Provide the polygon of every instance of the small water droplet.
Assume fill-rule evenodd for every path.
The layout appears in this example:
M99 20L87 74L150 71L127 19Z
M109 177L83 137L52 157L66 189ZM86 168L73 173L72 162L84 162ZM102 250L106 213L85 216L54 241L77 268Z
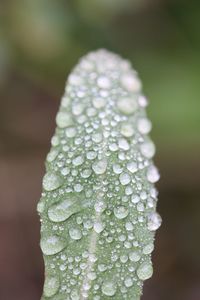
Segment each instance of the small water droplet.
M96 222L95 222L93 227L96 233L98 233L98 234L102 232L103 231L105 226L104 226L102 222L98 221Z
M131 252L129 255L129 259L134 262L138 262L140 260L141 256L139 252L135 251Z
M92 168L95 173L99 175L104 174L107 168L107 160L105 159L103 159L98 161L94 163L93 162Z
M150 244L145 245L143 249L143 253L146 254L144 255L151 254L154 249L154 247L153 243L148 243Z
M129 150L130 146L127 140L122 138L123 139L119 139L118 144L119 148L126 151Z
M59 279L57 277L51 276L47 276L45 280L44 287L44 296L49 297L50 297L54 296L57 292L59 288L60 284Z
M143 134L147 134L151 131L152 125L150 121L151 120L149 120L146 118L140 118L137 123L137 127L140 133Z
M73 165L75 166L79 166L83 164L84 160L85 159L81 156L79 156L75 157L72 161Z
M125 74L123 75L122 75L121 79L121 83L124 88L131 92L138 92L141 88L141 83L139 79L133 74Z
M157 168L156 167L152 165L152 166L149 167L147 171L147 178L149 182L153 183L157 182L160 178L160 175Z
M127 208L123 206L117 206L119 207L115 207L114 210L114 215L119 219L123 219L127 217L129 212Z
M153 272L152 264L147 262L145 262L141 264L137 270L137 274L139 278L139 279L143 280L147 280L148 279L152 276Z
M132 173L134 173L138 170L137 163L135 162L129 162L127 165L127 169Z
M122 99L118 100L117 105L118 109L124 114L128 115L132 114L136 111L138 106L136 100L136 98L132 97L133 98L128 98L129 97L125 98L120 98Z
M105 76L100 76L97 80L97 84L100 88L107 89L111 87L111 82L109 78Z
M133 136L134 132L134 128L133 128L132 124L128 123L124 123L123 125L122 123L121 130L121 134L126 137L130 137Z
M69 230L69 234L72 239L75 240L80 240L82 238L82 234L80 229L76 228L70 228Z
M73 124L73 121L71 117L68 113L64 112L58 112L57 116L56 117L56 122L58 126L58 127L63 128L67 127Z
M152 212L154 213L150 213L148 216L148 220L147 224L148 228L150 231L154 231L158 229L161 225L162 221L161 216L156 212Z
M152 143L154 142L148 141L145 142L140 145L141 154L142 153L144 157L149 158L149 159L153 157L155 153L155 145Z
M102 285L102 293L105 295L110 297L115 295L116 291L117 291L117 287L115 283L111 281L104 281Z
M42 237L41 240L40 244L42 251L45 255L53 255L59 252L65 248L66 246L66 241L63 239L55 235L50 236Z
M120 174L119 178L120 182L122 185L126 185L130 183L131 179L129 174L127 173L124 173Z
M51 191L56 189L61 186L62 182L62 180L58 174L51 172L47 172L49 173L46 173L43 179L43 188L47 191Z
M132 286L133 285L133 281L131 277L126 277L124 281L125 286L128 288Z

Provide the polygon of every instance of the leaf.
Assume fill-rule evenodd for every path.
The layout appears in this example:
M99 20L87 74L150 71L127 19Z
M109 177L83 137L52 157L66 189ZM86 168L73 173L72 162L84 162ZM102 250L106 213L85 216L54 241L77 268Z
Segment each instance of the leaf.
M148 135L151 129L151 122L147 119L145 111L147 101L141 92L141 83L129 62L105 50L98 50L82 58L69 77L59 111L56 118L57 128L51 142L52 146L46 161L46 174L43 180L43 190L38 209L41 219L41 248L44 256L45 266L45 279L43 299L64 300L73 300L126 299L137 300L141 297L143 281L151 277L153 272L151 260L155 230L161 225L161 217L156 213L157 193L154 184L159 178L159 174L151 159L155 152L155 147Z

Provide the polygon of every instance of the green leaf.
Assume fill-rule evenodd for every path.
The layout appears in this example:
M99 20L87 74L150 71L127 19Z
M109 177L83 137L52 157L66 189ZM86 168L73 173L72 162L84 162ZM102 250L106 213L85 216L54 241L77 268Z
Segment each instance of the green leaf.
M141 83L136 73L131 67L129 62L105 50L98 50L82 58L69 77L59 111L56 118L57 128L51 142L52 146L46 161L46 174L43 180L43 190L41 199L37 206L41 219L41 248L44 256L45 266L45 279L43 299L64 300L75 300L124 299L137 300L141 297L143 281L151 277L153 272L151 260L155 231L161 225L161 217L156 213L157 193L154 184L159 178L159 174L151 159L155 152L155 147L148 135L151 129L151 122L147 119L145 111L147 101L141 92Z

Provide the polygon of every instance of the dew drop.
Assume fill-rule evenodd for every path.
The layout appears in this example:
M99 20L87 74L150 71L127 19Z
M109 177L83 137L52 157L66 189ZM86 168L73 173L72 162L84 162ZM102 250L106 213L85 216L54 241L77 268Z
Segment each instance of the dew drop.
M119 148L126 151L129 150L130 146L126 139L122 139L124 138L120 139L119 138L118 144Z
M127 208L123 206L117 206L119 207L115 207L114 210L114 215L119 219L123 219L127 217L129 212Z
M137 274L139 278L139 279L143 280L147 280L148 279L152 276L153 272L153 269L151 264L149 263L144 262L144 263L141 264L137 270Z
M140 146L141 153L142 153L144 157L149 158L149 159L153 157L155 153L155 145L152 143L154 142L149 141L142 143Z
M44 296L49 297L50 297L54 296L57 292L59 288L60 284L59 279L57 277L51 276L47 276L45 280L44 287Z
M132 173L134 173L138 170L137 163L135 162L129 162L127 165L127 169Z
M103 159L98 161L94 163L93 162L92 168L94 172L98 175L100 175L104 173L105 173L105 172L107 168L107 160L105 159Z
M75 228L70 228L69 230L69 234L72 239L75 240L80 240L82 238L82 234L80 230L81 229Z
M124 123L121 127L121 134L126 137L130 137L133 136L134 132L134 129L132 125L128 123Z
M136 111L138 106L137 105L136 99L134 98L120 98L122 99L118 100L117 105L118 109L124 114L128 115L132 114Z
M56 189L62 185L62 180L58 174L51 172L47 172L49 173L46 173L43 179L43 188L47 191L51 191Z
M147 171L147 180L152 183L153 183L157 182L160 178L160 175L157 168L156 167L152 165L152 166L149 167Z
M143 134L147 134L151 131L152 125L150 121L151 120L149 120L146 118L140 118L137 123L137 127L140 133Z
M78 201L76 201L73 199L66 199L60 203L56 204L55 204L48 209L48 215L50 220L54 222L61 222L66 220L72 215L80 211L81 209L80 205L78 205Z
M50 236L42 237L41 240L40 244L42 251L45 255L53 255L59 252L65 248L66 246L66 241L63 239L55 235Z
M144 255L151 254L154 249L154 247L153 243L148 243L150 244L145 245L143 249L143 253L146 254Z
M131 252L129 255L129 259L134 262L138 262L140 260L141 256L139 252L135 251Z
M120 174L119 178L120 182L122 185L126 185L130 183L131 179L129 174L127 173L124 173Z
M125 286L128 288L132 286L133 285L133 281L131 277L126 277L124 281Z
M147 226L150 231L154 231L158 229L161 225L162 221L161 216L156 212L152 212L154 213L150 213L148 216L148 219Z
M63 128L67 127L73 124L72 118L71 117L68 113L64 112L58 112L57 116L56 117L56 122L58 126L58 127Z
M99 221L100 222L95 222L93 227L94 227L95 232L99 234L100 233L104 230L104 225Z
M115 283L111 281L104 281L102 285L102 293L105 295L110 297L115 295L116 291L117 291L117 287Z
M96 98L94 98L92 102L93 102L94 107L98 109L104 107L106 103L106 100L104 98L98 97Z
M97 80L97 84L99 87L105 89L103 88L107 89L111 87L111 82L109 78L105 76L100 76Z
M124 74L121 78L121 83L124 88L131 92L138 92L141 88L141 83L139 79L135 76L132 74Z
M54 161L57 156L59 152L58 149L53 149L48 153L47 157L47 161L50 162Z

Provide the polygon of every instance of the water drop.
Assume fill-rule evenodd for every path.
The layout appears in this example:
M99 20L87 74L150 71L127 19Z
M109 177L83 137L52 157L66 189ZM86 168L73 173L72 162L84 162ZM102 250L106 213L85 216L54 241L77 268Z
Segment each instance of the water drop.
M158 229L161 226L162 220L160 216L157 212L152 212L154 213L151 213L148 215L148 219L147 226L150 231L154 231Z
M117 287L115 283L111 281L104 281L102 285L102 293L105 295L110 297L115 295L116 291L117 291Z
M155 153L155 145L152 143L154 142L148 141L145 142L140 145L141 154L142 153L146 158L150 158L149 159L153 157Z
M119 138L118 144L119 148L126 151L129 150L130 146L126 139L122 139L124 138L120 139Z
M133 281L131 277L126 277L124 281L125 286L128 288L132 286L133 285Z
M51 172L47 172L49 173L46 173L43 179L43 188L47 191L51 191L56 189L61 186L62 182L62 180L58 174Z
M127 173L124 173L120 174L119 178L120 182L122 185L126 185L130 183L131 179L129 174Z
M129 259L134 262L138 262L140 260L141 256L139 252L135 251L131 252L129 255Z
M122 206L117 206L119 207L115 207L114 210L114 215L119 219L123 219L127 217L129 212L128 213L128 209L126 207Z
M127 165L127 169L132 173L134 173L138 170L137 163L135 162L129 162Z
M150 244L145 245L143 249L143 253L146 254L144 255L151 254L154 249L154 247L153 243L148 243Z
M120 98L122 99L118 100L117 105L118 109L124 114L128 115L132 114L136 111L138 106L137 105L136 99L132 97L133 98L128 98L129 97L125 98Z
M82 165L84 161L84 158L82 156L79 156L75 157L72 161L73 165L76 166Z
M141 88L141 83L139 79L133 74L124 74L121 78L121 82L122 86L130 92L138 92Z
M66 241L63 239L55 235L50 236L42 237L41 240L40 244L42 251L45 255L53 255L59 252L65 248L66 246Z
M139 278L139 279L143 280L147 280L148 279L152 276L153 272L153 269L151 263L145 262L141 264L137 270L137 274Z
M98 234L102 232L103 231L105 226L101 223L103 222L97 221L99 222L95 222L93 227L96 233L98 233Z
M58 127L62 128L67 127L73 124L72 118L71 117L68 113L64 112L58 112L57 116L56 117L56 122L58 126Z
M107 168L107 160L105 159L103 159L98 161L94 163L93 162L92 168L95 173L99 175L104 174Z
M105 89L103 88L107 89L111 87L111 82L109 78L105 76L100 76L97 80L97 84L99 87Z
M82 234L80 229L76 228L70 228L69 230L69 234L72 239L75 240L80 240L82 238Z
M73 199L68 199L70 198L66 199L60 203L52 205L48 210L48 215L50 220L54 222L60 222L64 221L70 217L72 215L80 211L81 209L81 208L78 202Z
M146 118L140 118L137 123L137 127L140 133L143 134L147 134L151 131L152 125L150 121L151 120L149 120Z
M152 165L152 166L149 167L147 171L147 178L149 182L153 183L157 182L160 178L160 175L157 168L156 167Z
M45 280L44 287L44 296L49 297L50 297L54 296L57 292L59 288L60 285L59 280L58 278L53 276L48 276L48 274Z
M121 134L126 137L130 137L133 136L134 132L134 129L132 125L128 123L124 123L121 127Z

